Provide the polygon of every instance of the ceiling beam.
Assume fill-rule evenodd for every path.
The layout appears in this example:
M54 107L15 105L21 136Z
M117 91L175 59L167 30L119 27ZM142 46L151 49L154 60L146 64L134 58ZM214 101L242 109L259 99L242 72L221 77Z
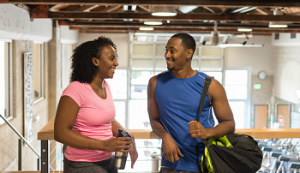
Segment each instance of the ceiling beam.
M151 14L143 13L87 13L71 13L49 12L47 17L54 19L66 19L70 18L77 19L106 19L113 20L134 19L138 20L142 19L147 20L147 19L158 20L182 21L192 20L195 21L211 20L222 21L258 21L262 22L262 21L266 22L273 21L300 22L300 16L290 15L275 16L273 15L259 15L235 14L220 15L216 14L179 14L175 17L160 17L152 16ZM31 13L31 18L40 18L33 13Z
M258 8L254 10L258 11L260 14L265 15L273 15L273 13L271 11L264 8Z
M27 4L50 4L55 5L65 3L63 4L76 5L80 4L91 5L143 5L170 6L181 6L185 5L192 6L201 6L216 7L220 6L237 7L245 7L243 6L252 7L300 7L300 2L297 0L287 0L283 1L275 0L271 1L267 0L250 0L236 1L230 0L232 1L220 0L183 0L185 1L179 0L146 0L142 1L138 0L121 0L123 1L117 0L29 0L0 0L0 2L7 3L11 3L18 4L16 3Z

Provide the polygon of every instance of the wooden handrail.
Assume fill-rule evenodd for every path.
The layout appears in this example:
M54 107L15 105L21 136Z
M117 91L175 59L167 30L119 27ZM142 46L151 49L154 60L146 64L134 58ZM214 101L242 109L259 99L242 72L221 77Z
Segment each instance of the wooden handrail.
M268 129L236 129L235 133L242 134L246 134L251 136L254 138L258 139L275 138L300 138L300 129L282 129L284 128L278 129L270 129L266 128ZM43 127L38 133L38 140L54 140L54 123L55 117L48 122L48 124ZM131 134L137 139L159 139L159 138L154 132L150 130L136 129L127 129L127 131Z

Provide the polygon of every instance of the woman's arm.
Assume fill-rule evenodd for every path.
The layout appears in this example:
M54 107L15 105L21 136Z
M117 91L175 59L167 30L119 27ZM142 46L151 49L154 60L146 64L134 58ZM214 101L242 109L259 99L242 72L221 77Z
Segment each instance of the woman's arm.
M138 154L136 148L134 136L132 136L132 141L131 146L129 150L129 152L131 159L131 167L132 169L138 157ZM124 131L124 129L120 123L114 119L111 123L112 128L113 136L117 136L118 133L118 129L123 129Z

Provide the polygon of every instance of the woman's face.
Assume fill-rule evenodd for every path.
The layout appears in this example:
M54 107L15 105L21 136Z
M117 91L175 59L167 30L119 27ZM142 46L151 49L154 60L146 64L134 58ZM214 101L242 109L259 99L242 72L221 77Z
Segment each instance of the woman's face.
M112 46L109 45L105 46L104 46L101 52L98 52L98 55L99 59L96 59L95 57L94 62L95 60L98 62L94 63L97 67L98 65L98 70L97 75L101 78L103 79L108 78L113 78L113 76L115 72L116 67L119 65L116 58L116 54L114 49Z

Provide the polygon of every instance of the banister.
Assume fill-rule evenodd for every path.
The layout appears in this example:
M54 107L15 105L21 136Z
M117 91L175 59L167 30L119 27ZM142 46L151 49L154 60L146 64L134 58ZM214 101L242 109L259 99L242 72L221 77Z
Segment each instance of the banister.
M27 141L13 126L7 119L6 121L6 118L2 115L0 113L0 117L4 120L7 125L9 125L12 130L26 143L29 147L38 157L40 160L41 157L36 151Z
M290 129L286 128L274 129L265 128L267 129L236 129L235 133L242 134L246 134L251 136L254 138L258 139L277 138L300 138L300 129ZM41 140L54 140L54 123L55 117L54 117L45 125L43 129L41 129L38 133L38 139ZM160 139L153 131L144 129L128 129L126 130L136 138L134 139Z

